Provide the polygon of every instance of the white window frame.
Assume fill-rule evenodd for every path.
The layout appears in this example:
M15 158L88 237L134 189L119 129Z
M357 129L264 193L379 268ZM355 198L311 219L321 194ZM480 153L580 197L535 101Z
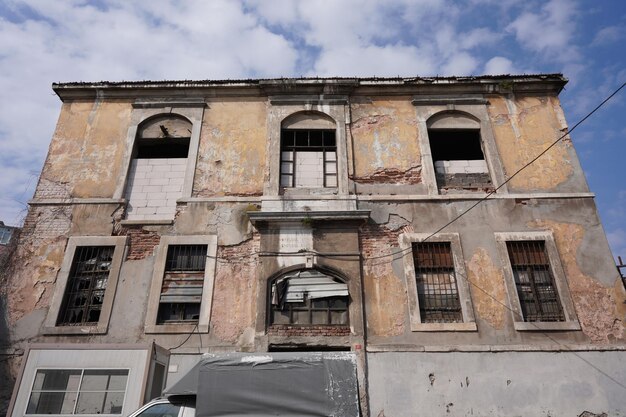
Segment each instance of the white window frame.
M76 371L81 371L80 381L78 387L76 399L74 406L74 412L70 414L63 414L66 415L97 416L123 416L124 410L124 405L126 401L129 380L131 375L131 368L78 368L80 367L70 368L65 367L61 368L49 367L36 367L34 370L26 404L26 408L24 411L24 416L49 416L49 414L39 414L35 413L31 414L26 413L33 390L37 372L41 370ZM126 384L124 388L124 399L122 403L122 411L118 414L113 414L109 413L105 414L77 414L75 413L78 402L78 398L80 394L85 371L93 371L91 370L120 371L127 371L126 380ZM67 390L63 392L68 392Z
M399 244L403 254L403 259L407 298L409 310L411 330L415 332L424 331L477 331L469 285L465 268L459 233L441 233L433 236L421 233L404 233L399 236ZM429 242L445 242L450 244L461 308L463 322L457 323L422 323L420 311L412 244L426 241L427 237Z
M106 334L107 332L123 259L127 240L126 236L77 236L69 238L61 268L58 273L55 287L43 330L43 334ZM76 249L85 246L115 246L108 279L107 285L99 319L97 325L82 325L70 326L57 324L63 302Z
M145 333L190 333L196 331L200 333L208 333L211 313L216 264L217 248L217 235L201 235L197 236L162 236L157 251L148 304L144 329ZM179 324L175 323L167 324L157 324L157 320L168 249L169 245L207 245L207 257L205 267L204 280L199 320L196 324Z
M495 233L495 237L504 272L505 284L507 292L515 329L519 331L580 330L581 328L575 312L565 273L563 269L553 235L550 231L518 232ZM530 241L544 241L546 250L549 260L551 270L565 318L563 322L525 322L523 316L513 272L506 243L510 241Z

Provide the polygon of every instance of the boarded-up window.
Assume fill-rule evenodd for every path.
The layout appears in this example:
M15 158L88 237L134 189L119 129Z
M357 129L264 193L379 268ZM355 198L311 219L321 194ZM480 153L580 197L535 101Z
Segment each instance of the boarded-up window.
M158 324L197 322L199 317L207 253L207 245L169 245L167 255L157 320Z
M446 242L422 242L413 244L413 253L421 321L425 323L439 323L462 322L463 320L450 243Z
M99 320L112 261L114 246L83 246L76 248L72 264L64 299L56 325L96 325Z
M281 133L281 187L298 187L305 188L328 187L337 187L337 163L335 130L317 129L283 129Z
M524 321L529 322L539 321L546 322L565 321L564 315L547 254L544 241L531 241L510 241L506 243L515 281Z
M270 323L278 325L284 324L299 325L349 325L348 308L348 291L347 284L335 278L315 270L304 270L275 280L271 288L271 312Z

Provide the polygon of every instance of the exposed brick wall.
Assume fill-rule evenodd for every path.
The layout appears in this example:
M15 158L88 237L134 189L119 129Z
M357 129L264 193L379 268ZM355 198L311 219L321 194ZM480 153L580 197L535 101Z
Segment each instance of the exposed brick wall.
M155 232L148 231L141 229L127 229L126 233L129 237L129 248L127 258L127 260L140 260L153 254L155 248L160 242L160 235Z
M402 228L398 230L391 230L381 225L370 223L360 228L359 236L362 253L365 259L365 268L369 266L368 258L372 257L376 257L388 254L398 251L398 237L404 231ZM372 265L383 262L391 262L391 255L384 258L370 260Z
M43 199L66 199L71 197L70 189L67 183L51 181L41 177L35 191L34 198Z
M405 326L406 302L398 302L406 299L406 288L401 278L396 275L392 267L392 262L399 259L403 256L399 249L398 236L405 231L405 227L394 230L372 222L362 227L359 234L360 243L364 259L363 267L364 277L364 303L369 314L367 322L369 334L377 336L396 336L405 333Z
M38 244L44 241L61 237L66 237L70 230L72 219L72 206L41 206L37 207L31 207L25 219L20 241L24 243Z
M256 318L256 296L257 288L255 276L258 265L258 258L256 254L260 248L260 235L256 232L252 238L236 245L222 246L218 247L211 321L211 332L221 340L236 344L247 329L253 329Z
M351 179L358 183L363 184L385 183L400 184L420 184L422 181L421 170L421 166L410 167L408 170L401 170L394 168L381 168L376 170L372 173L365 176L355 177L351 175Z
M348 326L311 325L311 326L280 325L279 325L273 325L268 328L268 334L274 336L343 336L350 335L350 327Z

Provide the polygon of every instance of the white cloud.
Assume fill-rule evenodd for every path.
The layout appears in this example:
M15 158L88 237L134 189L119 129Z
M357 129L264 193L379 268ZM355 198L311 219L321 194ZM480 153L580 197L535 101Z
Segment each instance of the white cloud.
M623 26L607 26L598 31L595 36L591 44L594 46L604 45L616 42L623 38L626 31Z
M575 22L577 15L577 2L570 0L550 0L537 12L525 12L507 26L507 30L515 34L517 40L523 48L542 54L551 59L557 59L563 62L568 62L579 58L578 49L573 42L573 38L576 28Z
M485 64L484 73L487 74L497 75L504 74L517 74L518 72L513 65L512 61L504 57L497 56L492 58Z

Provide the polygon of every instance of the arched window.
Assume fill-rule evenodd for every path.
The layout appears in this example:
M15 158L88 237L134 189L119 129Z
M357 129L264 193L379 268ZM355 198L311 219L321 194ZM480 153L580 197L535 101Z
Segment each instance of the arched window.
M349 315L348 311L349 299L348 287L346 283L334 277L315 269L307 269L289 273L276 279L271 283L269 309L269 325L338 325L345 326L349 324Z
M337 187L337 162L336 125L334 120L326 115L316 112L301 112L290 116L281 123L281 175L280 185L284 188L306 188Z
M126 197L128 201L127 212L127 220L170 220L174 218L176 210L176 200L181 198L185 179L192 129L192 123L184 117L174 114L166 114L152 117L144 121L138 126L133 157L129 170L129 174L126 189Z
M427 123L429 141L439 191L456 190L483 191L489 190L493 187L482 145L480 130L480 122L472 116L457 111L439 113L430 118Z
M181 116L173 115L163 115L148 119L139 126L137 134L136 147L136 159L186 158L188 154L192 126L191 122Z

